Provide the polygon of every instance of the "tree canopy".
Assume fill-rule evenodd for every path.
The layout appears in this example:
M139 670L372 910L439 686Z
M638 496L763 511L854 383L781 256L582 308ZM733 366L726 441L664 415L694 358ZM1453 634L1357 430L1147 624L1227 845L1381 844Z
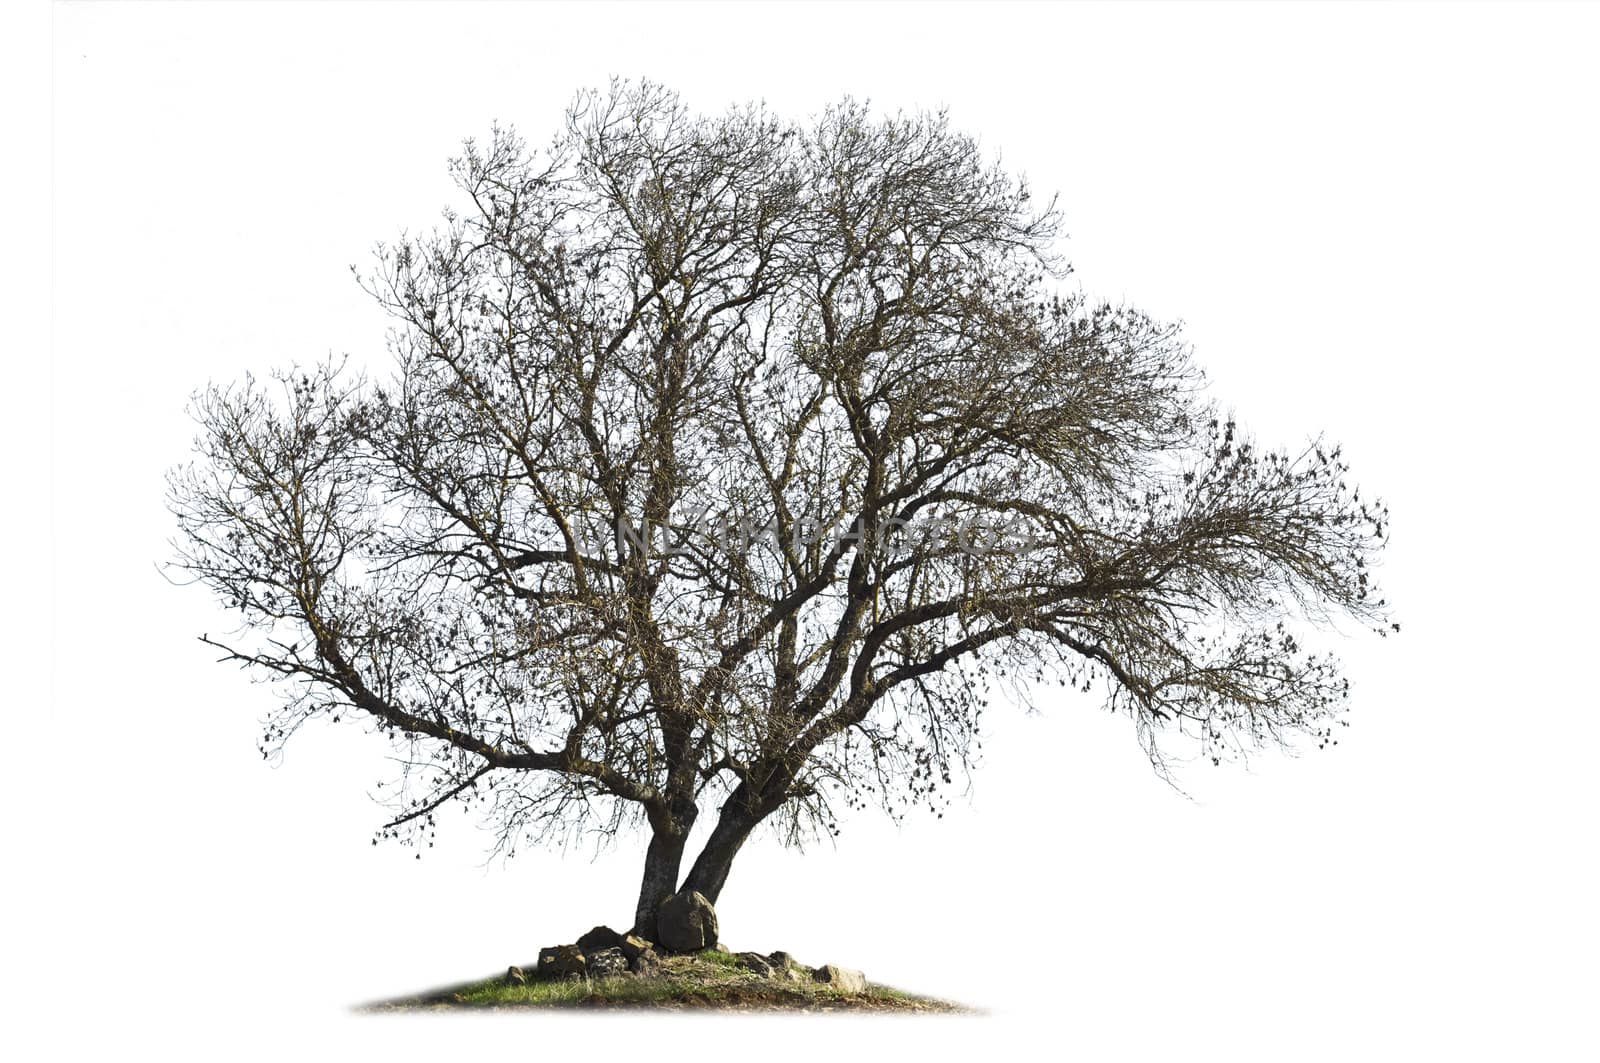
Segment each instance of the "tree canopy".
M382 245L361 282L392 316L391 371L361 374L332 359L199 393L197 457L171 475L181 569L216 592L243 623L224 657L279 682L286 697L265 730L265 756L313 715L363 721L396 743L406 767L385 832L412 838L449 801L479 804L504 847L587 824L647 824L650 840L635 927L648 931L659 899L683 887L717 899L739 847L764 822L792 840L836 825L840 804L929 805L965 762L996 683L1023 699L1054 683L1100 691L1160 766L1176 751L1219 761L1258 746L1331 741L1349 692L1334 660L1302 643L1307 630L1346 616L1383 631L1390 624L1371 572L1386 535L1387 510L1352 486L1338 448L1316 440L1287 450L1261 447L1208 399L1178 326L1066 289L1056 213L937 113L881 117L850 100L796 123L753 105L703 117L659 85L623 84L577 97L559 134L541 151L501 128L450 164L461 198L435 230ZM685 878L681 865L690 828L708 809L716 823Z

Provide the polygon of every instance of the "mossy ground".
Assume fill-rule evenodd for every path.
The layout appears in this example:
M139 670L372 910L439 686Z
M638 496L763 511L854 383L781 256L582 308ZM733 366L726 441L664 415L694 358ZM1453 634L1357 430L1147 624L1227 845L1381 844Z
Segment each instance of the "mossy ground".
M501 976L410 997L369 1005L359 1010L374 1012L404 1011L626 1008L644 1009L831 1012L844 1011L950 1013L971 1011L958 1005L913 995L886 986L870 985L863 994L844 994L825 984L764 977L740 967L735 956L711 949L697 954L664 957L659 977L622 976L589 980L546 981L534 980L522 985L510 984Z

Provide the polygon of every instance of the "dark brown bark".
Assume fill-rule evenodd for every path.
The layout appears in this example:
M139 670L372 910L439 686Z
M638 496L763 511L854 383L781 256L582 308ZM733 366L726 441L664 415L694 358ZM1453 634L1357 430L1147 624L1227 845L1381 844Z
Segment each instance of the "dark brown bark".
M632 932L650 940L655 940L656 912L661 902L675 891L688 832L687 826L680 829L654 831L646 853L644 868Z
M759 821L758 817L745 813L735 813L725 810L704 847L695 861L681 888L686 891L697 891L715 905L726 882L733 860Z

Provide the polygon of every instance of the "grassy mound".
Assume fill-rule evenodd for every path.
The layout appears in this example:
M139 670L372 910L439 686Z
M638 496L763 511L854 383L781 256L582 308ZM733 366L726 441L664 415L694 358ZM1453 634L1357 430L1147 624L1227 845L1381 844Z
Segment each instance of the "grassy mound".
M525 984L511 984L503 976L367 1006L359 1010L374 1012L479 1009L568 1008L831 1012L838 1011L956 1013L972 1010L951 1003L913 995L889 987L870 984L864 992L850 995L823 983L763 976L740 966L735 956L715 950L663 957L660 975L647 977L631 975L591 979L533 980Z

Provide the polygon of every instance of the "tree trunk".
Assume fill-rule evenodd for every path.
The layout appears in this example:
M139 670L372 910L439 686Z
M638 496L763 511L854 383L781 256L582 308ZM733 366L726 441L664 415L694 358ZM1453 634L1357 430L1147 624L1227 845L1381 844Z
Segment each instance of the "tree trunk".
M682 887L684 891L698 891L715 905L725 884L733 859L758 822L758 818L725 810L719 819L710 837L692 867Z
M656 915L660 902L675 891L688 832L686 828L654 831L646 853L644 869L632 932L651 941L656 939Z

